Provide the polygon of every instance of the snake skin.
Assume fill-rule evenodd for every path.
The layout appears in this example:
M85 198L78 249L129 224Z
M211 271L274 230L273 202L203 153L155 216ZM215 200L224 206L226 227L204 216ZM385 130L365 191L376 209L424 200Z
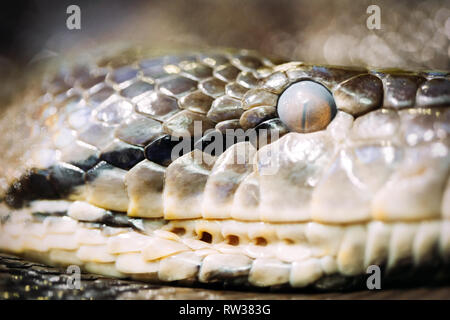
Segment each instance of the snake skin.
M32 88L5 112L0 122L2 132L0 170L2 192L0 250L20 254L26 254L51 265L80 265L85 270L114 277L186 284L224 282L237 286L342 288L355 281L359 283L369 265L376 264L389 274L435 269L438 278L447 272L450 253L450 194L449 174L450 73L443 71L370 70L271 60L253 52L225 50L179 53L155 57L142 50L132 50L105 58L85 57L76 63L66 63L42 77L42 84ZM333 95L337 108L337 114L325 130L304 134L291 131L277 116L278 98L289 85L302 80L312 80L325 86ZM208 152L207 136L227 136L226 129L250 130L258 135L263 128L278 133L265 145L245 141L233 144L223 153ZM176 144L170 138L176 136L192 148L174 160L170 154ZM277 174L265 174L266 164L277 157ZM244 149L244 164L229 162ZM194 121L201 121L202 131L195 137Z

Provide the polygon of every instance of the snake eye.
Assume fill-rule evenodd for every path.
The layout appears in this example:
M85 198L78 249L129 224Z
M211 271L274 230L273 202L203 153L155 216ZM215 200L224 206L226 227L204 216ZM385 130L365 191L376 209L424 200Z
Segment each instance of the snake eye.
M281 95L278 101L278 113L280 118L288 127L292 131L303 133L307 133L325 129L336 114L336 105L330 91L322 85L316 82L305 80L293 84L286 89Z

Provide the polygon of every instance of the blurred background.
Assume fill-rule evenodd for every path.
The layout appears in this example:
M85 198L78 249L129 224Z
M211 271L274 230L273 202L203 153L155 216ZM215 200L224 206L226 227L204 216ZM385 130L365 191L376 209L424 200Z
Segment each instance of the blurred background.
M348 0L153 0L144 1L106 0L87 1L71 0L36 0L32 1L17 1L7 6L3 2L0 17L0 75L4 84L0 89L0 95L5 96L19 85L16 80L34 64L59 55L68 50L85 50L111 42L123 42L141 44L155 48L217 46L255 49L267 54L289 59L329 64L409 68L450 69L450 1L436 0L421 1L403 0L364 0L360 1ZM66 26L67 6L77 4L81 9L81 30L68 30ZM373 4L379 6L381 13L381 29L369 30L365 22L370 15L366 11L368 6Z

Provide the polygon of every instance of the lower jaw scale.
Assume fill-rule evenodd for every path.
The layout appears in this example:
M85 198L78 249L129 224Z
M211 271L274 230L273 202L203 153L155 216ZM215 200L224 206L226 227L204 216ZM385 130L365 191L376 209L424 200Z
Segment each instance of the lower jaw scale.
M299 288L313 286L324 289L335 289L365 275L368 267L372 265L380 266L388 275L403 267L419 270L438 261L444 265L450 260L450 220L429 220L413 222L390 222L374 221L343 225L335 225L312 222L279 223L240 221L230 219L218 220L190 219L185 220L141 219L140 227L117 225L110 219L109 225L101 222L100 212L104 210L83 202L45 201L36 201L31 207L13 211L5 207L1 207L0 250L39 259L50 265L77 265L89 272L121 278L132 278L157 282L198 283L214 283L219 282L260 287L278 286ZM50 205L59 210L65 209L70 213L65 215L48 213L37 216L31 208L44 208ZM86 211L84 216L78 213L81 209ZM85 221L91 213L92 221Z

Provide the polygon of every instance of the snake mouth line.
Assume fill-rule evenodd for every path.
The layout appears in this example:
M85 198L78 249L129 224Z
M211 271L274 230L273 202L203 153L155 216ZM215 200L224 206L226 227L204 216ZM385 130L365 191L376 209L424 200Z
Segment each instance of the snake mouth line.
M341 289L361 283L367 268L372 265L381 266L388 279L402 270L426 269L447 270L438 261L437 257L445 251L450 225L447 221L425 221L412 223L393 223L373 222L348 226L331 226L313 222L276 224L227 220L180 220L168 221L157 219L134 220L127 224L119 216L114 219L102 217L94 221L76 220L76 213L69 208L74 204L53 203L53 208L69 206L68 213L32 213L29 208L12 213L6 208L2 208L2 218L0 243L3 250L17 254L31 255L52 265L78 265L88 271L118 277L161 282L174 282L186 285L198 281L202 283L227 283L232 286L249 285L263 288L314 287L318 289ZM45 202L34 206L48 207L51 203ZM404 241L412 243L405 253ZM445 277L441 270L438 277Z

